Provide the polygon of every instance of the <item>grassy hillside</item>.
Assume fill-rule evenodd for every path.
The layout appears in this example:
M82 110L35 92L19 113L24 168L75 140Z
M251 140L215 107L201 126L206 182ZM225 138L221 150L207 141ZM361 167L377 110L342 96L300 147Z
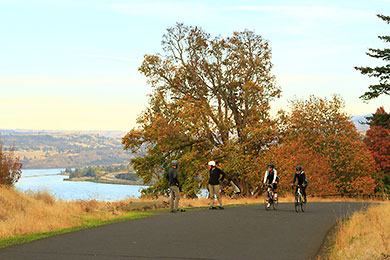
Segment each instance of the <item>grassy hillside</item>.
M16 156L20 157L23 164L23 168L27 169L38 168L52 168L75 167L80 167L94 165L106 165L128 163L133 155L122 150L121 137L115 137L115 138L103 136L97 133L58 132L32 132L6 131L0 131L0 136L5 148L14 147Z
M102 202L93 200L89 201L74 201L70 202L58 200L48 193L43 191L32 193L22 193L12 188L0 186L0 202L2 202L0 209L0 248L9 245L21 242L25 242L46 236L53 235L49 232L63 230L58 233L68 232L73 230L106 223L111 220L126 219L151 215L135 211L144 211L154 209L166 208L168 204L161 200L157 201L139 200L126 200L115 202ZM8 239L19 236L23 236L16 239ZM31 236L28 234L36 234Z

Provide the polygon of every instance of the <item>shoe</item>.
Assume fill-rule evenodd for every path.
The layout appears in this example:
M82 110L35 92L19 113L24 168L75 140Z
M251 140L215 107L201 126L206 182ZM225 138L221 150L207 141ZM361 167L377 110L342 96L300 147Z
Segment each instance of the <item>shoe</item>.
M217 209L217 208L212 206L208 208L211 210Z
M223 210L225 208L222 206L218 206L217 209Z
M169 212L173 213L177 213L177 211L176 210L172 210Z

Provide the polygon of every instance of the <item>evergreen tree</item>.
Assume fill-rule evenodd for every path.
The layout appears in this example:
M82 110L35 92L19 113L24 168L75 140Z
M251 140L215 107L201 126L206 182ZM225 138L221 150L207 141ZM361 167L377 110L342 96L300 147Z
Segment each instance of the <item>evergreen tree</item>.
M366 54L371 57L381 59L387 63L385 66L377 67L373 68L369 67L355 67L355 69L361 72L361 74L371 77L379 78L379 83L375 85L370 85L369 90L360 97L361 98L367 101L377 97L383 94L390 95L390 84L389 80L390 76L390 48L379 49L375 49L369 48L369 50ZM386 23L390 24L390 16L376 15L381 19L385 21ZM378 38L386 42L386 43L390 43L390 36L378 36Z

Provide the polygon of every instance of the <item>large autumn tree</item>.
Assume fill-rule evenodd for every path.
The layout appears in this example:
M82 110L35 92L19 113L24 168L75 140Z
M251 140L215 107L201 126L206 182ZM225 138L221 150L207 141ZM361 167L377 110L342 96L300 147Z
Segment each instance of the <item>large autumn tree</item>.
M20 163L19 158L14 156L12 148L10 151L4 151L2 143L0 139L0 185L12 186L14 183L18 181L21 176L21 173L22 163Z
M313 192L318 194L325 193L343 193L348 192L369 194L373 193L376 186L375 179L377 170L375 162L364 144L360 135L351 121L349 116L343 112L344 102L339 96L334 96L330 99L312 96L306 100L295 100L291 102L291 112L287 114L283 113L281 117L283 132L281 139L283 146L276 149L276 153L275 160L285 172L289 172L291 177L295 169L295 164L301 164L307 170L308 178L310 182L310 188Z
M136 172L147 183L155 184L145 192L156 194L164 193L166 186L162 177L172 159L178 159L180 163L179 169L184 191L188 196L198 193L199 176L207 174L207 168L203 166L211 159L216 160L232 180L238 184L244 196L249 195L252 188L250 178L254 174L251 170L256 158L264 153L277 134L273 122L269 116L270 102L280 96L280 89L276 86L274 77L271 72L272 67L269 43L260 36L251 31L234 32L230 37L213 37L200 28L180 24L168 29L162 40L164 54L146 55L139 71L146 76L153 89L147 108L138 119L138 126L130 131L123 139L124 148L141 155L132 160Z
M376 113L371 116L367 118L370 128L367 132L364 141L371 153L380 169L383 174L382 178L385 185L386 190L390 192L390 113L386 113L383 107L377 109Z
M371 77L378 78L379 80L378 84L376 84L369 86L369 91L368 91L360 97L364 100L370 100L379 96L383 94L390 95L390 84L389 80L390 76L390 48L379 49L369 48L369 50L366 54L371 57L379 59L384 61L386 65L375 67L355 67L355 69L359 71L364 75ZM390 16L380 15L376 15L388 24L390 24ZM390 36L379 36L377 37L387 43L390 43Z

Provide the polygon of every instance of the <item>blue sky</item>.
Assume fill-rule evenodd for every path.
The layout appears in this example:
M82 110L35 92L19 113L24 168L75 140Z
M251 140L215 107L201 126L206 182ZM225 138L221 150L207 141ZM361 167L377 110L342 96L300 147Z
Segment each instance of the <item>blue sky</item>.
M253 30L269 41L273 51L274 73L282 90L282 98L272 104L273 112L287 107L289 100L295 97L305 98L312 94L323 97L338 93L346 100L346 112L352 115L361 115L374 112L378 106L385 106L385 110L390 110L390 97L381 97L365 105L359 98L375 80L367 78L352 68L358 65L381 65L382 63L365 55L369 47L382 48L386 45L376 37L380 35L389 35L389 26L375 16L379 13L390 15L390 0L356 1L260 1L160 1L44 0L38 1L0 0L0 128L87 130L117 130L126 131L135 126L137 116L147 105L147 95L151 90L137 70L141 63L144 55L161 52L161 38L167 28L178 22L199 26L213 35L230 36L232 32L247 29Z

